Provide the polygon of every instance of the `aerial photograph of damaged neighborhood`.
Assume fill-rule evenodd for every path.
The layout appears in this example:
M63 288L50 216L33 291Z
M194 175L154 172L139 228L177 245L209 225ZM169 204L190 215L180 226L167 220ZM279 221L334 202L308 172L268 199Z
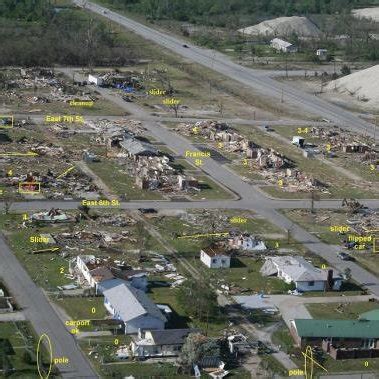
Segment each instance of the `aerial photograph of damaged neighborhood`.
M167 379L211 378L216 379L379 379L379 104L379 0L0 0L0 378L35 379Z

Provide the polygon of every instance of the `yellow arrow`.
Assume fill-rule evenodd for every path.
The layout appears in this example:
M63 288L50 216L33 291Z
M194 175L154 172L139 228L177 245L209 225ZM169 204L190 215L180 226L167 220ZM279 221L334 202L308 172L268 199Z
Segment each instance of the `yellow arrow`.
M226 236L230 234L227 232L223 232L225 233L216 233L200 234L188 235L176 237L179 239L192 238L206 237L211 236Z
M75 166L73 166L71 167L64 172L60 175L56 178L59 179L60 179L60 178L65 176L74 169L75 169Z
M34 152L23 153L15 152L7 152L3 153L0 153L0 156L30 156L34 157L39 155L38 154Z
M32 251L32 254L47 252L54 252L60 250L60 247L53 247L53 248L38 250Z

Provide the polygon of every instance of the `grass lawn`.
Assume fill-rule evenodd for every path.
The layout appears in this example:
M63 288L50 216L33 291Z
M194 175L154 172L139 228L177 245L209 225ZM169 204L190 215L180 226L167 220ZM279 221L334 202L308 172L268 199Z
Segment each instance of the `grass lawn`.
M208 325L204 322L189 318L178 303L176 299L176 291L178 290L169 287L159 286L151 286L149 295L155 303L166 304L170 306L174 313L169 323L169 328L183 328L190 327L199 329L210 336L219 336L221 331L227 328L227 320L221 314L219 318L210 320Z
M339 210L316 210L314 214L311 214L309 210L292 210L280 210L283 214L294 222L300 225L313 234L314 234L320 239L327 244L340 245L343 237L336 232L332 232L330 229L331 226L348 226L346 222L348 217L345 211Z
M36 350L38 342L37 337L28 322L0 322L0 342L5 349L6 354L0 361L0 369L7 367L14 370L11 375L2 376L0 377L23 378L33 379L40 377L38 373L36 362L37 352ZM48 364L46 353L44 350L44 363ZM52 374L51 377L57 378L58 376Z
M199 181L199 186L200 184L201 191L195 193L190 196L194 200L209 200L218 199L223 200L232 199L233 195L228 191L224 189L209 177L204 175L201 175L196 177Z
M368 311L379 308L379 304L371 302L364 302L346 303L341 299L341 303L311 304L305 304L312 317L318 319L357 319L359 316L361 314Z
M290 287L283 281L277 278L271 277L265 277L261 275L259 271L265 261L253 258L238 257L231 260L231 268L227 269L212 270L208 268L198 259L191 260L192 264L202 271L203 275L210 277L215 283L223 283L233 287L238 287L246 289L249 292L258 292L262 291L267 294L277 294L286 292Z
M57 290L56 287L71 283L72 281L64 276L61 272L68 272L68 261L60 256L55 252L44 253L40 254L29 254L32 250L37 249L48 248L55 245L37 244L31 244L29 241L29 237L33 235L38 235L38 233L30 229L23 229L7 236L7 239L12 250L18 259L23 265L32 279L37 285L50 290Z
M105 183L115 194L124 196L128 200L158 200L164 198L157 192L144 190L137 187L133 178L122 171L124 170L116 162L109 160L104 160L100 162L87 164Z
M65 297L61 300L56 300L56 302L59 306L65 310L72 320L83 320L100 319L104 319L107 314L106 310L103 303L104 301L103 297Z
M154 218L150 220L167 241L179 252L186 256L197 256L200 250L205 244L210 243L210 238L205 236L201 238L176 238L179 236L187 236L200 234L229 232L231 230L236 230L245 231L262 237L270 245L274 246L275 242L284 238L284 232L264 219L260 216L248 211L228 210L219 210L217 211L207 210L203 216L201 212L193 212L189 213L189 217L196 216L196 221L190 222L183 218L167 216ZM243 223L233 223L233 217L239 217L247 221ZM284 243L280 242L281 247L284 247Z

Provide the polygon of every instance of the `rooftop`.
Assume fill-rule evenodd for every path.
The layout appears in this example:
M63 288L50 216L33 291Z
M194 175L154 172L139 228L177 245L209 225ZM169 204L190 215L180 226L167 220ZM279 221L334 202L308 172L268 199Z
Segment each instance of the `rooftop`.
M300 337L324 337L347 338L379 338L379 321L377 320L372 321L368 320L328 320L306 319L295 319L293 322Z
M211 246L203 249L201 250L206 254L211 257L220 256L229 256L230 254L224 250L226 249L218 246Z
M128 283L120 279L115 279L104 282L102 285L104 297L108 299L108 300L116 310L119 316L124 322L129 321L144 315L149 315L160 319L166 323L167 320L157 306L144 292L133 287Z

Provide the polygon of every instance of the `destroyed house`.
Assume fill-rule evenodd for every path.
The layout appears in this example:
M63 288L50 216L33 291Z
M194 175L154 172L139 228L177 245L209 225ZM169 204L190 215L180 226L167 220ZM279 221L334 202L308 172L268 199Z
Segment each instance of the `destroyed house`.
M234 248L241 249L247 251L263 251L267 249L267 248L264 242L251 235L248 233L243 233L229 239L229 245Z
M334 274L333 270L323 270L315 267L303 258L299 256L294 257L290 256L272 256L265 258L265 262L260 271L263 276L271 276L275 275L289 284L294 283L297 290L302 292L313 291L338 290L340 289L342 282L342 276Z
M120 147L127 152L127 153L129 157L148 156L156 156L159 154L158 150L154 148L151 144L144 142L134 138L128 138L120 142Z
M319 346L334 359L346 359L369 358L379 357L379 321L362 319L358 320L343 320L295 319L290 321L290 332L296 343L299 347L312 346Z
M136 334L140 330L163 330L167 321L166 317L162 313L155 303L142 291L135 288L128 283L119 279L103 282L104 306L111 315L113 319L121 320L124 325L124 330L125 334Z

